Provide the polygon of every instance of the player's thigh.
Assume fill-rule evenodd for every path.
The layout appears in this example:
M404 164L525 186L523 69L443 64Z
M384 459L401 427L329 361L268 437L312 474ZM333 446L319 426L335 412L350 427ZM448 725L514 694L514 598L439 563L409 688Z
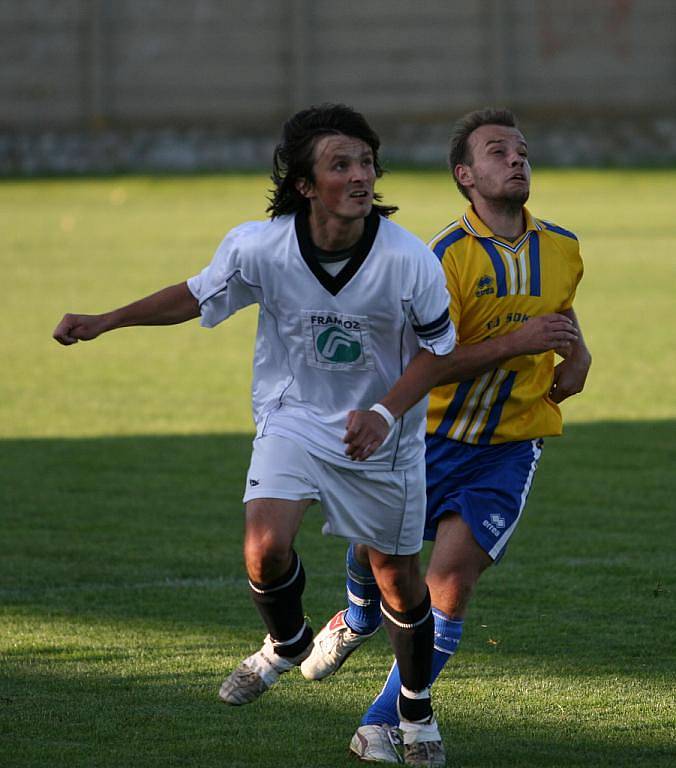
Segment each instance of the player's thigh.
M436 538L428 566L426 577L434 605L450 615L458 617L464 615L468 602L483 571L493 563L492 559L477 542L469 527L459 514L452 513L443 516L438 522Z
M464 573L468 579L477 578L479 574L494 561L477 542L470 528L459 514L447 514L438 522L437 533L428 566L428 572L441 575L452 573Z
M288 438L276 435L268 435L255 438L249 467L246 478L246 485L243 500L248 507L252 501L265 500L276 500L294 502L315 501L320 498L317 463L314 457L309 454L303 446Z
M285 550L291 547L301 525L305 511L312 501L308 500L293 501L270 498L258 498L247 502L245 506L245 547L252 547L255 540L260 547L268 550L275 549Z
M320 497L316 479L316 462L303 447L288 439L274 435L256 439L246 480L245 503L245 557L249 571L265 571L268 577L288 560L292 546L307 507Z
M365 545L387 555L413 555L421 550L424 524L425 498L424 468L421 464L402 470L391 471L353 470L325 464L320 486L322 508L326 521L323 532L343 537L355 543Z

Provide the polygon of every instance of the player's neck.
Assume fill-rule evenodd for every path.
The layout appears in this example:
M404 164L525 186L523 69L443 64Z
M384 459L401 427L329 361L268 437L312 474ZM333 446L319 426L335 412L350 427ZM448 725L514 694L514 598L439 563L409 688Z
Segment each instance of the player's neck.
M474 210L483 222L497 236L509 240L514 240L521 236L526 230L526 219L523 206L519 204L517 205L511 202L481 199L472 202Z
M318 215L315 211L311 211L309 217L310 232L313 243L319 248L325 251L337 251L347 249L356 244L364 232L364 219L340 219L336 217L325 217Z

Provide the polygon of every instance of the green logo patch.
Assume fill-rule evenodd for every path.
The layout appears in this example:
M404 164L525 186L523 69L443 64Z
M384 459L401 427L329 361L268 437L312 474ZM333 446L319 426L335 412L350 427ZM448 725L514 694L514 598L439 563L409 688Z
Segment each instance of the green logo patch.
M320 333L316 342L318 351L323 359L327 360L334 363L352 363L359 359L362 354L362 348L360 343L354 336L338 326L331 326Z

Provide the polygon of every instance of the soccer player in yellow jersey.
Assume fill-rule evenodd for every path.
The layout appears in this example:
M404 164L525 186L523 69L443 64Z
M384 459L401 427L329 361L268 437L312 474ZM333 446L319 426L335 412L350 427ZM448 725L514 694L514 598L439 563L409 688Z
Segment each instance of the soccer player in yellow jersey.
M426 578L430 589L435 619L434 681L458 646L470 597L484 569L500 559L521 517L542 449L543 438L562 433L560 402L583 389L591 361L572 305L583 268L576 236L564 228L532 215L524 206L529 196L530 170L526 141L509 110L486 109L468 114L458 122L452 135L449 162L457 187L470 203L464 215L444 228L430 243L445 271L459 343L443 377L444 384L431 391L428 413L426 455L428 500L426 538L435 541ZM307 678L320 679L335 671L358 646L375 633L381 622L379 593L362 546L352 544L347 555L348 608L336 614L315 639L313 651L300 667ZM402 762L397 750L399 674L395 663L383 689L365 715L349 748L365 761ZM432 766L445 764L443 755L422 754L406 749L406 764ZM555 351L564 358L556 366Z

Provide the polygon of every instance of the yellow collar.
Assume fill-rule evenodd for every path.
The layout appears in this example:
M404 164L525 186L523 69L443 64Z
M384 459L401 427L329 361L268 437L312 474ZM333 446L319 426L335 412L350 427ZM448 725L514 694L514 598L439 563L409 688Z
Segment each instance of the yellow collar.
M483 221L478 217L471 204L466 210L461 222L461 226L470 234L479 237L495 238L497 237ZM526 229L519 239L525 234L530 231L542 230L542 227L527 209L523 208L526 224Z

